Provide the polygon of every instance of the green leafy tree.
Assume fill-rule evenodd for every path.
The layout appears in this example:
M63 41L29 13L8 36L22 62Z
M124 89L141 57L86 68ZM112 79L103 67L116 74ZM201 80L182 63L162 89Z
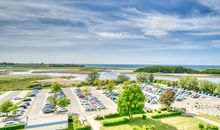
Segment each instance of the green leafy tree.
M65 97L58 99L57 105L61 107L67 107L70 103L70 99L69 99Z
M48 100L51 104L51 106L53 106L56 110L56 107L58 103L58 101L57 94L55 94L53 95L49 97L48 96Z
M188 76L183 76L185 77L181 77L178 81L178 87L184 88L192 90L192 89L197 90L198 90L198 79L194 77Z
M17 108L17 106L13 104L10 100L8 100L4 102L0 105L0 111L4 113L6 113L6 117L8 117L8 113L13 110Z
M53 93L57 93L57 92L61 91L61 85L59 83L55 82L53 84L52 83L50 88Z
M82 91L82 92L86 97L90 92L89 88L84 88Z
M202 80L201 82L200 80L199 86L199 90L209 92L214 92L216 89L216 84L210 81L206 80Z
M216 88L214 92L217 94L220 94L220 83L217 83L216 86Z
M116 81L119 83L124 83L125 81L129 81L129 77L128 76L124 74L121 74L117 76Z
M98 72L94 72L89 74L88 75L86 79L86 81L90 84L91 84L96 80L98 80L100 75L99 74Z
M93 81L93 86L95 86L99 85L100 80L98 79L97 79Z
M153 83L155 79L154 78L153 74L150 74L148 77L148 81L149 83Z
M136 78L138 82L143 83L148 83L148 75L144 73L141 73L137 74Z
M166 107L170 107L173 102L174 102L175 98L175 91L172 89L166 89L165 91L161 93L159 98L159 102Z
M124 87L126 88L123 90L122 94L119 98L117 104L117 111L118 111L120 115L125 115L129 116L130 119L132 119L134 113L135 114L143 112L144 105L145 101L145 97L143 93L137 84L132 84Z
M116 84L114 83L116 82L110 81L106 86L107 90L112 91L114 88Z

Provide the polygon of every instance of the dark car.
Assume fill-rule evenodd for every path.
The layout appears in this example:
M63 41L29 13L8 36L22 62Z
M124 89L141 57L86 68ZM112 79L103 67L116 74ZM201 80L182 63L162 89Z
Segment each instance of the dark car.
M32 101L32 99L30 98L26 98L28 99L24 99L23 101Z

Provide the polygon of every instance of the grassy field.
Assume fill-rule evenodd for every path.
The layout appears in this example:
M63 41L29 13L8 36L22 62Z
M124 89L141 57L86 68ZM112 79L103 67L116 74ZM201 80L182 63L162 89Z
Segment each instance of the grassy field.
M129 124L120 125L116 126L105 127L103 126L102 125L101 130L110 130L114 129L115 130L132 130L133 126L140 126L140 127L144 125L149 125L151 124L155 126L155 130L199 130L198 125L200 123L205 123L201 121L189 116L178 116L166 118L156 119L149 118L145 119L142 119L142 118L139 114L132 123L131 121ZM106 119L108 120L112 120L117 119L115 118L113 119ZM123 117L118 117L121 118L125 118Z
M199 113L199 115L207 119L209 119L216 122L220 123L220 117L218 116L219 117L207 114Z
M39 80L47 79L51 77L47 76L41 75L0 75L0 91L18 90L29 89L28 86L33 82Z

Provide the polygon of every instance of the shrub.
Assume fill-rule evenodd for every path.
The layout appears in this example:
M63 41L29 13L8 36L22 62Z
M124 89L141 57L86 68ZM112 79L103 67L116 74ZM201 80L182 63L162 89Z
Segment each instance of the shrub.
M142 119L146 119L146 115L142 115Z
M24 129L25 125L26 124L16 124L18 125L8 126L7 126L0 128L0 130L13 130L20 129Z
M152 110L146 110L147 113L152 113L154 111Z
M111 114L104 115L104 118L110 119L111 118L120 117L119 113L109 113Z
M91 130L91 126L89 125L79 125L78 127L77 125L75 129L78 130Z
M94 119L97 120L103 120L105 118L103 116L99 115L97 116L95 116Z
M203 130L204 126L204 124L200 123L198 125L200 130Z
M159 111L158 109L157 113L161 113L160 109Z
M129 123L129 119L125 118L121 118L123 119L117 119L109 121L103 121L102 125L103 123L103 126L111 126L120 125L124 124Z
M170 117L174 116L181 115L181 112L173 112L171 113L157 114L156 114L152 116L151 117L155 119L166 117Z
M211 125L210 128L210 130L218 130L218 127L214 125Z
M162 107L158 110L163 111L167 111L168 110L167 107Z

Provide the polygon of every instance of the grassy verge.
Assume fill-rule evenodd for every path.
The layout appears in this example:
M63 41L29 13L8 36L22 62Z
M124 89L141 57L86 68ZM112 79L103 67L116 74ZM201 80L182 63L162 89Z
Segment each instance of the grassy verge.
M114 126L103 126L102 125L101 130L110 130L114 129L115 130L132 130L134 126L138 126L141 127L144 125L154 125L156 130L199 130L198 125L200 123L202 123L207 124L190 116L177 116L164 118L158 119L152 119L151 116L152 114L147 113L147 118L145 119L142 118L142 114L135 115L133 120L128 123ZM126 117L119 117L117 118L107 119L99 121L102 123L105 121L112 121L121 119Z
M38 80L48 79L49 77L50 76L38 75L0 75L0 91L18 90L20 90L30 89L29 86L32 83Z
M220 116L215 116L207 114L199 113L200 116L213 121L220 123Z

